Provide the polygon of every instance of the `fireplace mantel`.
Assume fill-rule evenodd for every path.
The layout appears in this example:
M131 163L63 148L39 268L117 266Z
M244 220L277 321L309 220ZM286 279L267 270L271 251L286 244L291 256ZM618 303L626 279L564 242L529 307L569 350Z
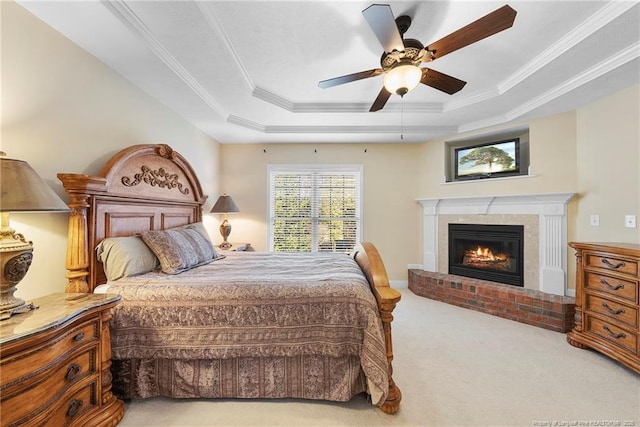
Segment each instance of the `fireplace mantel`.
M504 214L533 214L539 217L539 290L547 293L564 296L566 291L567 263L567 227L566 204L576 193L542 193L540 194L451 198L434 198L417 200L423 207L423 269L427 271L438 272L438 221L440 215L481 215Z

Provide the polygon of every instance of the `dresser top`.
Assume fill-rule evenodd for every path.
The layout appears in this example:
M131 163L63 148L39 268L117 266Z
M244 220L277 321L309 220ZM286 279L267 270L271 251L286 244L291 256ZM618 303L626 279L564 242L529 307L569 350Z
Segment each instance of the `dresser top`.
M617 252L622 252L620 253L632 256L640 256L640 244L630 243L608 242L570 242L568 245L575 249L591 250L595 250Z
M120 299L120 295L114 294L68 293L55 293L30 301L39 308L24 313L15 315L8 319L0 321L0 346L17 339L51 328L56 327L88 311L105 305L117 303Z

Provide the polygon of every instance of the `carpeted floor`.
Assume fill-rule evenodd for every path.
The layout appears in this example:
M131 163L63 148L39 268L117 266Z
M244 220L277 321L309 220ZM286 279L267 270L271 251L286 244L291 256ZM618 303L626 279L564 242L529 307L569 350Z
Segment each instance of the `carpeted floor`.
M119 426L412 426L640 426L640 376L596 352L574 348L566 342L565 335L438 302L417 296L406 288L401 288L402 299L394 313L393 331L394 351L394 379L404 393L400 411L395 415L386 415L369 403L363 394L346 403L338 403L292 400L177 400L158 398L135 401L126 404L125 417Z

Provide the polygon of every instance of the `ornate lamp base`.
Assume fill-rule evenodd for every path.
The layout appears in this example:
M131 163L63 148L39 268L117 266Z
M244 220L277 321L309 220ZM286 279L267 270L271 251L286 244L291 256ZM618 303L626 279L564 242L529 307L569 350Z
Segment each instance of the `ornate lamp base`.
M223 238L223 242L219 245L222 248L227 249L229 248L233 245L227 241L228 238L230 234L232 228L230 224L228 222L226 218L220 226L220 232Z
M16 314L26 313L27 312L38 308L38 306L32 303L25 303L23 300L21 305L11 309L5 310L0 310L0 321L9 319L12 316Z
M0 235L0 320L9 319L12 315L29 311L37 307L32 304L26 304L24 300L18 298L13 295L19 282L24 278L31 264L33 248L32 243L25 240L21 234L16 233L11 229L2 229Z

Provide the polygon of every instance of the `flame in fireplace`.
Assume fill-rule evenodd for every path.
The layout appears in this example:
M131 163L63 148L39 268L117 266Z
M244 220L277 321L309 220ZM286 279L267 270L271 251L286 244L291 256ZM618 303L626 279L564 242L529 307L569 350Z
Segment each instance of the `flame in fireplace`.
M488 248L481 248L479 245L476 251L476 255L480 258L494 259L494 257L492 251Z
M509 266L509 256L503 253L495 254L487 247L478 246L477 248L465 251L463 264L468 265L472 265L480 267L487 267L504 269L502 268ZM499 265L504 263L506 265Z

